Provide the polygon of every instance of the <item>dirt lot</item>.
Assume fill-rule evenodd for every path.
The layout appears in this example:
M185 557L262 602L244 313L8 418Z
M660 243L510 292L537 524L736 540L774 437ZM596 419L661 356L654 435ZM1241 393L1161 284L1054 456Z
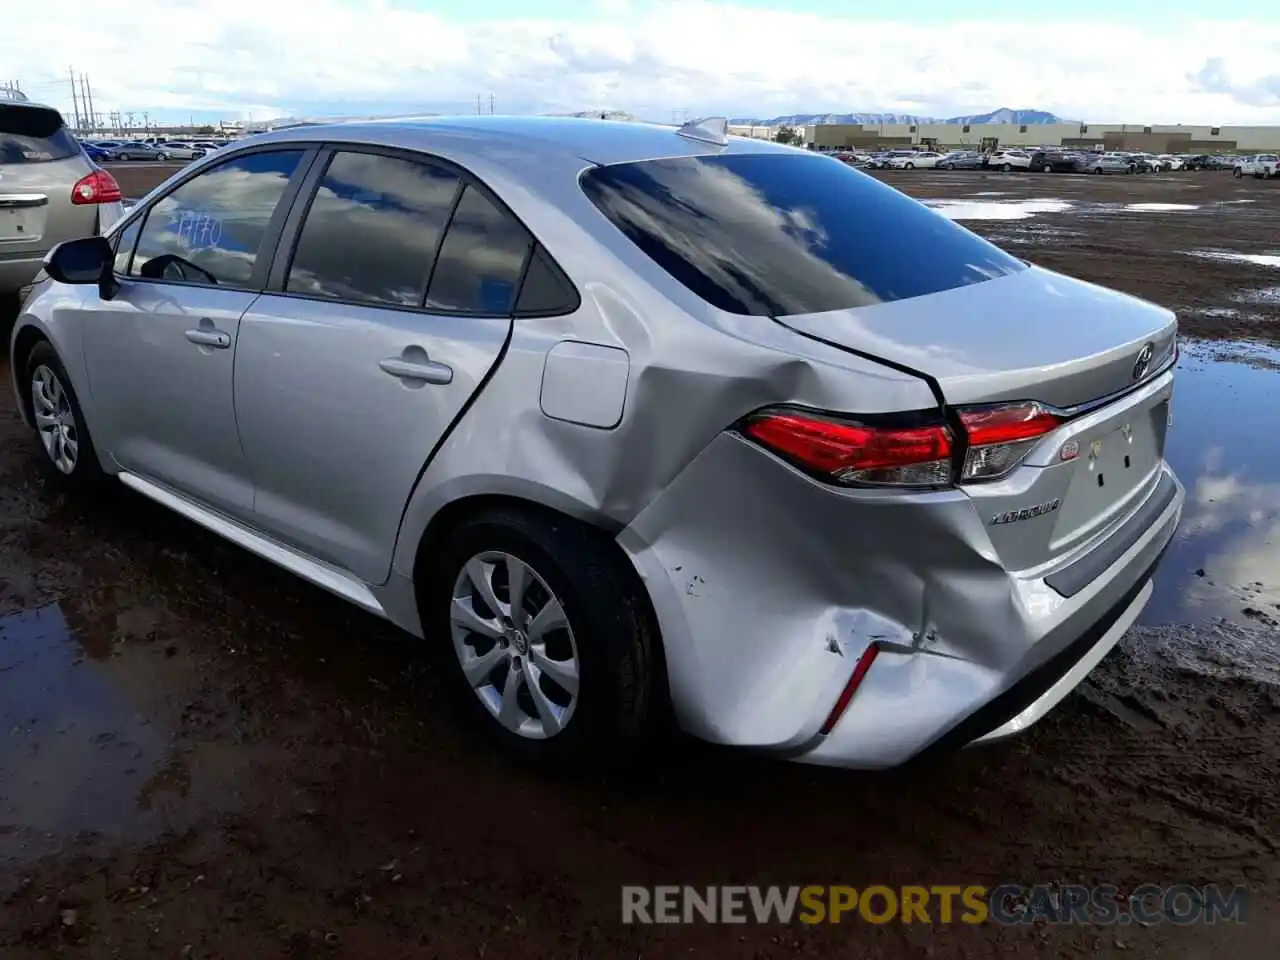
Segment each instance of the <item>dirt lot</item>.
M880 957L1273 957L1280 930L1280 700L1275 605L1251 599L1253 615L1137 628L1062 707L1020 741L948 757L926 768L877 776L812 770L676 743L666 765L612 781L546 780L502 761L464 730L438 676L436 652L120 489L92 502L55 495L40 481L34 443L20 427L6 384L0 394L0 957L234 958L819 956ZM1196 312L1183 325L1189 333L1274 339L1280 306L1234 299L1280 283L1277 269L1188 255L1191 250L1276 253L1280 185L1199 173L1152 178L903 173L892 180L920 198L1003 202L1019 198L1066 200L1073 208L1023 219L965 221L1034 261ZM1099 928L889 925L640 927L621 925L619 885L742 883L955 884L1007 882L1246 884L1253 890L1247 924ZM1191 571L1186 557L1168 561L1162 575L1220 591L1216 569ZM143 192L151 167L118 174L131 195ZM1126 211L1135 202L1193 204L1197 210ZM1275 565L1238 588L1258 597ZM1197 501L1205 510L1228 491L1222 483ZM1276 510L1255 496L1245 514Z

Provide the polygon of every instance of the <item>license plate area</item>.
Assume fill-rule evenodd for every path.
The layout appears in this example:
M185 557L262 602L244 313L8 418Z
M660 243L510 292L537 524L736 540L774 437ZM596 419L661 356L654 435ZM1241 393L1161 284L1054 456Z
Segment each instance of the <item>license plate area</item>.
M17 197L0 195L0 241L19 242L38 241L43 237L48 199L42 196L25 196Z
M1118 514L1132 507L1135 493L1148 486L1163 456L1163 443L1169 415L1168 398L1153 406L1131 410L1078 438L1079 454L1074 463L1072 476L1060 512L1051 547L1056 550L1065 547L1105 526Z

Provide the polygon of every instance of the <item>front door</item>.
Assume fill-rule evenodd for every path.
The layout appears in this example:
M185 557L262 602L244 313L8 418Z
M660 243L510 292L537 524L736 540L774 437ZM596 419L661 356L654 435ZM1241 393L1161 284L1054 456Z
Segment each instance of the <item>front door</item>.
M256 483L255 523L266 532L373 584L386 580L405 505L432 451L499 357L510 332L517 289L531 245L529 233L482 190L445 165L387 153L343 151L332 154L301 224L293 259L243 317L237 349L235 402L243 448Z
M242 316L261 290L267 258L260 249L268 240L273 216L305 152L297 149L243 155L208 170L159 199L125 228L117 247L116 269L122 288L110 301L89 290L82 318L86 365L99 446L124 469L158 482L243 520L252 515L253 487L238 437L233 394L234 359Z

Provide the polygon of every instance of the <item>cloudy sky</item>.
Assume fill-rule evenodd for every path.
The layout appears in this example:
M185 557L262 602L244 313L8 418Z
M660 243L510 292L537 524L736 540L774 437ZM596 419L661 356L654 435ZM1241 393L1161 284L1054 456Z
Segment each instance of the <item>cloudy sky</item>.
M621 109L655 121L688 115L772 116L795 112L881 111L944 116L1008 107L1035 108L1094 122L1280 123L1280 4L1205 5L1201 0L1076 0L1064 3L1002 5L985 0L382 0L7 0L0 45L0 79L18 79L31 96L70 110L69 66L91 77L96 109L148 112L152 120L403 112L472 112L493 102L499 112L555 112L600 108ZM1210 9L1238 18L1207 20Z

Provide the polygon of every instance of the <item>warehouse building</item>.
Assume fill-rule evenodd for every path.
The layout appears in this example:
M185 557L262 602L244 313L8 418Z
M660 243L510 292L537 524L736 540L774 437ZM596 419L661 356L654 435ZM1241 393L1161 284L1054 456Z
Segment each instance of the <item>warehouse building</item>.
M1247 153L1280 151L1280 126L1211 126L1071 123L1047 124L823 124L806 126L803 131L803 145L819 150L922 147L928 149L968 148L977 150L1016 147L1060 147L1169 153Z

